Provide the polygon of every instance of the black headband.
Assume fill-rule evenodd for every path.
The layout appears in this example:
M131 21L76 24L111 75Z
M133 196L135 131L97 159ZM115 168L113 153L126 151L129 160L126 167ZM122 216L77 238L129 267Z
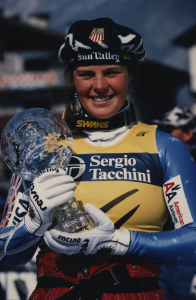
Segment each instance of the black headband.
M75 22L70 28L66 37L65 38L65 43L59 48L58 57L59 61L73 67L91 65L128 64L136 65L145 59L145 51L143 47L143 41L140 35L131 29L127 27L117 24L109 18L99 18L91 21L83 20Z

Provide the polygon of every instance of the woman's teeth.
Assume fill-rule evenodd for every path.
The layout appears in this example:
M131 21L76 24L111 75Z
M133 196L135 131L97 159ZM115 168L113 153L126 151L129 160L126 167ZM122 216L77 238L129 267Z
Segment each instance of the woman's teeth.
M93 98L94 101L99 102L104 102L110 99L110 96L109 96L105 98Z

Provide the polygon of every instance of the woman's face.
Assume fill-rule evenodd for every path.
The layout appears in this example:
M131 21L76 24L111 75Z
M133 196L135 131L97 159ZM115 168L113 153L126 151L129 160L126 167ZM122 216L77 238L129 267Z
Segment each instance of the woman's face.
M120 110L123 105L126 98L128 83L131 81L132 77L128 72L127 66L121 65L104 65L96 66L81 66L74 70L73 77L73 82L76 88L77 93L81 104L88 114L89 115L99 119L105 119L109 118L113 116Z

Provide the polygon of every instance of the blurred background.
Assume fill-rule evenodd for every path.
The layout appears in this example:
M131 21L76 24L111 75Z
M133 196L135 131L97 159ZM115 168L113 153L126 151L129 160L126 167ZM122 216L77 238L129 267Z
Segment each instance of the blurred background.
M152 119L159 119L169 110L178 105L188 108L196 115L196 0L166 0L162 1L152 0L43 0L24 0L0 0L0 136L8 120L21 110L33 107L42 107L52 110L61 116L68 98L68 88L64 82L63 76L64 68L57 60L56 56L57 50L62 43L70 25L77 20L82 19L88 20L101 17L110 17L116 22L132 28L143 36L144 46L147 53L147 59L141 66L132 86L130 97L135 107L137 119L147 123ZM27 293L20 292L24 289L24 278L12 279L7 278L1 272L0 279L1 299L26 299L30 289L26 283ZM0 219L4 207L11 174L3 161L0 153ZM5 288L10 279L12 283L19 280L14 286L15 294L7 296Z

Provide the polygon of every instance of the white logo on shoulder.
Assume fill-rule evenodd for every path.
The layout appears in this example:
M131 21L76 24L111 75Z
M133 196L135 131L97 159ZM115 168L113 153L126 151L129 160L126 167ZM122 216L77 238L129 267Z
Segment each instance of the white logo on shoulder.
M167 181L163 186L165 201L167 205L169 211L174 223L175 227L175 229L177 229L183 226L192 222L194 222L193 221L189 208L184 192L183 186L182 184L180 175L177 176Z

